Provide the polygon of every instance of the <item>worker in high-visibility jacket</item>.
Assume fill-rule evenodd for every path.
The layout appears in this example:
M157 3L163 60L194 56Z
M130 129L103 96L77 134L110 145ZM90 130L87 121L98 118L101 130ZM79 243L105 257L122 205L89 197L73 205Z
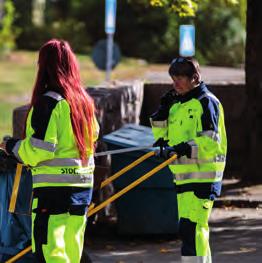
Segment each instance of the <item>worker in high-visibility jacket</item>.
M160 152L163 158L168 158L174 153L178 154L178 159L173 163L169 167L174 175L174 182L176 186L178 206L179 224L179 231L182 242L182 262L211 262L211 256L209 244L209 232L208 221L215 198L220 195L223 173L225 166L227 147L227 142L224 121L224 115L222 106L220 102L207 88L205 84L201 80L199 65L195 59L179 57L173 60L169 68L169 74L173 81L173 88L162 97L158 111L151 116L151 123L154 136L157 142L154 144L165 148Z
M39 51L38 70L31 101L31 105L26 122L25 136L24 140L10 139L5 143L1 143L1 147L6 149L7 153L14 156L22 163L31 167L33 182L32 225L32 249L35 254L36 262L54 262L75 263L80 262L83 247L87 208L91 200L93 183L94 159L94 143L97 138L99 129L94 113L95 109L93 101L81 85L77 60L69 44L62 40L52 39L43 45Z

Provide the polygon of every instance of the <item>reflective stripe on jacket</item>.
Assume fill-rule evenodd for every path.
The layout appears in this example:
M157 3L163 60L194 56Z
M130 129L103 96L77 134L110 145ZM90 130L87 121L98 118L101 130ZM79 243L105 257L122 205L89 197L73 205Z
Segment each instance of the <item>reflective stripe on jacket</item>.
M32 167L33 183L33 188L39 187L60 186L89 187L93 187L94 158L92 150L88 149L88 161L87 165L83 165L79 155L71 123L70 111L70 107L67 101L56 92L50 91L41 97L35 106L29 112L26 124L26 138L17 142L13 148L13 152L16 157L25 164ZM99 128L94 116L93 127L95 131L95 135L94 142L97 138Z

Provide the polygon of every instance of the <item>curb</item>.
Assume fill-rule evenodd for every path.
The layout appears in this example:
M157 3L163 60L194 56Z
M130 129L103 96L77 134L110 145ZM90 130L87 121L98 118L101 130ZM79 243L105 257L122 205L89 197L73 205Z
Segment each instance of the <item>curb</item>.
M217 199L214 203L214 208L220 208L233 206L239 208L258 208L262 209L262 200L243 199L226 199L220 198L222 199Z

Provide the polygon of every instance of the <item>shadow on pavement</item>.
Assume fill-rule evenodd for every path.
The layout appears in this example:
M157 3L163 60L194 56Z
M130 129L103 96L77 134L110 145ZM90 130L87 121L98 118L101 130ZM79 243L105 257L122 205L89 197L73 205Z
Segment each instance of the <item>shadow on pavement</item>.
M240 214L236 214L237 211L229 211L224 213L232 214L231 217L226 217L222 219L218 220L212 221L211 226L211 248L213 252L213 262L253 262L251 263L261 262L262 256L262 220L261 211L259 214L256 209L243 209L239 209L242 213ZM242 210L247 210L245 211L241 211Z

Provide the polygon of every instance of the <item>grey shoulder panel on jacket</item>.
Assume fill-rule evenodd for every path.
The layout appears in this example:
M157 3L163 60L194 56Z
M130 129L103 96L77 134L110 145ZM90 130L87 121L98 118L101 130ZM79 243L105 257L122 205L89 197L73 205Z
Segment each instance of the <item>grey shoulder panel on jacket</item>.
M209 100L214 100L215 102L220 103L219 99L212 93L208 91L209 92L206 92L202 94L198 97L199 102L200 101L204 98L211 99Z
M58 101L60 101L64 99L59 93L53 91L49 91L45 93L44 96L47 96L52 98Z

